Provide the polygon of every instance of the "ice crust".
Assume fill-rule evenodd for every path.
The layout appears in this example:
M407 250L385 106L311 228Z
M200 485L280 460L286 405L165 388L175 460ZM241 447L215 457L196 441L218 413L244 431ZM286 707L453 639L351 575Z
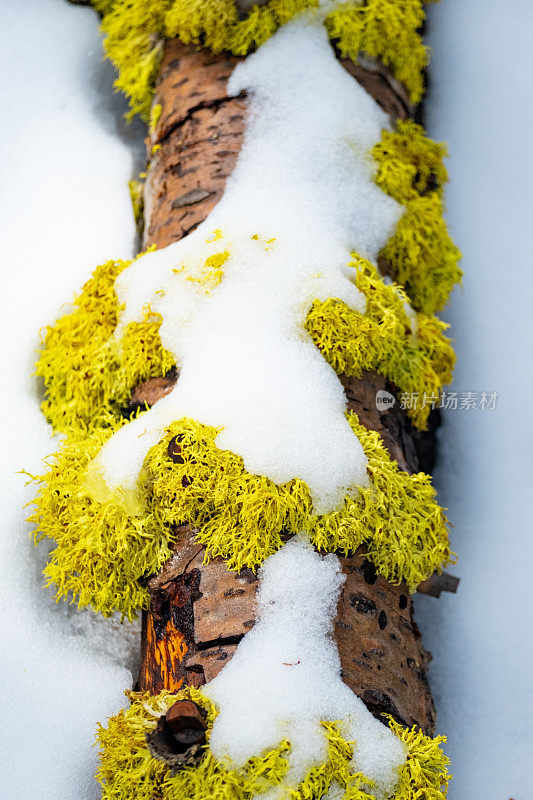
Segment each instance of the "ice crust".
M402 214L399 206L375 185L370 150L388 126L386 114L336 60L323 25L316 15L303 15L290 23L235 69L227 88L231 95L246 90L251 98L245 141L224 196L207 220L184 240L157 252L145 254L117 279L118 300L127 304L116 333L118 337L128 321L141 320L147 304L162 316L161 340L175 356L181 374L174 391L141 417L123 428L107 443L89 471L88 485L96 499L106 499L110 491L132 498L144 456L170 422L186 417L223 428L216 445L242 455L246 469L282 484L297 476L309 485L317 514L337 509L345 496L367 484L366 458L345 417L345 397L340 383L303 328L313 300L335 297L364 312L366 298L353 286L353 270L347 266L353 250L374 261ZM223 252L229 253L221 283L209 291L196 280L207 257Z
M392 795L398 778L398 769L405 761L405 745L386 726L374 718L363 703L341 679L339 654L331 633L340 590L345 579L338 558L333 555L319 556L304 538L295 537L262 564L257 598L258 610L256 624L239 644L233 658L203 690L220 709L212 730L209 746L216 757L241 767L249 758L274 748L286 737L291 743L290 764L285 785L297 785L312 766L322 763L327 759L327 749L321 721L341 721L341 733L350 741L355 741L353 768L376 781L378 798ZM268 792L269 800L282 795L283 789Z

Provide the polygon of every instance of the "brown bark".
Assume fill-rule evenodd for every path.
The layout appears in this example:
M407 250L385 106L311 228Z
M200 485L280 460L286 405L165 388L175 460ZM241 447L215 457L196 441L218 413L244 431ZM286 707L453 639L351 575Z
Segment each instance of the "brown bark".
M228 98L225 84L238 58L195 51L177 41L167 42L155 99L162 107L160 119L147 144L152 155L145 191L145 245L165 246L187 234L204 220L222 195L227 177L235 165L244 129L245 97ZM203 565L203 550L188 527L180 528L174 555L159 574L150 580L151 608L143 617L143 650L139 687L155 692L189 684L198 686L215 676L233 654L239 641L254 624L254 599L258 578L249 570L239 573L228 571L220 558ZM334 626L344 680L377 717L388 712L404 724L418 723L425 732L433 732L435 713L425 673L430 656L423 650L413 617L412 602L405 585L393 586L377 575L373 566L361 552L340 561L346 577ZM398 403L388 412L379 412L374 404L377 389L395 390L380 375L368 374L362 379L342 378L350 408L356 411L362 423L380 433L389 452L403 470L417 471L419 464L412 426ZM359 67L343 62L344 66L394 119L413 113L404 91L383 67L372 63ZM173 376L156 386L153 381L137 388L133 401L151 403L169 389Z

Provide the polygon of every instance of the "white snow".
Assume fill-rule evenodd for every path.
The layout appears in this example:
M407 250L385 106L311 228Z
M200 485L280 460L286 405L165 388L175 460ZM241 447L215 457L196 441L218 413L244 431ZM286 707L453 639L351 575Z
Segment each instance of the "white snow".
M530 142L533 119L530 82L533 71L533 3L523 0L505 4L492 0L481 3L447 0L429 7L429 43L432 48L431 85L427 117L430 136L449 142L451 183L447 193L451 230L464 254L464 289L456 292L445 315L457 344L458 361L453 389L460 391L498 391L496 411L445 411L440 440L442 450L436 478L440 498L454 524L451 544L461 557L453 572L462 578L457 595L418 599L417 610L425 643L434 655L430 677L437 706L439 730L449 736L448 749L455 777L450 786L449 799L484 798L527 800L533 796L533 693L531 687L533 651L532 598L533 538L531 534L532 458L533 445L529 409L533 396L531 361L531 250L533 167Z
M354 250L373 261L393 231L403 209L373 183L373 163L369 151L389 125L385 113L336 61L324 28L316 15L303 15L286 26L235 70L228 85L229 92L251 91L252 100L245 141L222 200L202 226L184 240L137 260L117 281L118 298L127 305L117 334L130 320L141 319L146 304L162 315L161 340L175 356L181 374L174 391L148 412L119 431L105 446L89 470L88 485L96 499L103 499L111 489L132 498L144 456L170 422L186 416L223 429L216 440L219 447L242 455L246 469L281 484L298 477L308 484L318 514L338 509L346 495L367 484L366 458L345 417L346 402L342 386L305 331L305 319L313 300L337 297L363 312L366 298L353 285L353 269L347 266ZM222 282L210 291L190 280L208 255L228 252ZM213 242L215 229L223 234Z
M455 570L463 579L457 596L417 599L425 641L434 654L431 677L439 713L439 729L448 734L454 774L449 799L494 797L527 800L533 795L532 771L531 614L530 586L533 543L529 530L531 435L523 424L532 395L529 336L531 299L529 206L533 179L527 134L532 128L529 78L533 69L533 5L525 0L505 5L489 0L482 5L449 0L429 8L433 66L428 119L431 135L450 140L449 221L465 256L465 290L455 295L448 313L459 356L456 385L461 390L494 388L500 392L497 411L487 414L448 412L441 440L443 449L438 476L440 496L455 523L454 546L462 556ZM129 257L133 232L125 183L130 174L128 150L119 141L110 109L111 78L100 66L101 51L94 15L60 0L20 0L2 5L1 45L2 74L2 253L5 266L2 350L5 383L3 417L13 423L2 427L4 462L2 486L2 649L2 795L10 800L26 800L38 790L41 800L96 800L94 735L95 724L125 704L121 692L129 685L130 675L112 664L124 663L107 625L53 604L40 588L40 562L36 563L21 505L34 495L14 472L24 466L39 472L41 456L56 449L38 409L38 390L30 378L38 327L52 319L97 263L111 256Z
M54 320L60 308L84 282L96 264L114 256L130 257L135 236L127 185L133 166L129 144L118 137L116 127L122 111L112 99L112 70L101 65L102 51L96 16L87 9L76 8L61 0L21 0L1 4L0 67L2 76L0 233L2 249L2 437L0 625L0 706L2 710L0 795L7 800L23 800L36 795L42 800L93 800L97 797L95 733L97 723L124 706L123 690L131 687L132 654L138 650L135 628L97 619L92 613L80 613L64 604L57 606L41 587L45 547L34 548L25 519L30 511L22 507L34 497L35 486L25 487L25 477L17 472L24 468L37 473L44 471L41 459L58 448L39 410L40 388L32 375L40 327Z
M333 555L320 556L304 538L293 538L280 550L265 561L260 571L256 623L240 643L232 659L203 690L220 709L211 734L210 747L216 758L241 767L249 758L274 748L285 738L292 742L285 786L297 786L311 767L323 763L327 757L326 740L319 721L341 721L341 732L350 741L356 740L354 751L354 771L361 771L376 782L378 796L391 796L398 778L398 769L405 761L405 746L387 727L373 717L362 702L341 680L339 655L331 633L339 592L344 580L338 558ZM268 792L268 799L284 796L282 788Z

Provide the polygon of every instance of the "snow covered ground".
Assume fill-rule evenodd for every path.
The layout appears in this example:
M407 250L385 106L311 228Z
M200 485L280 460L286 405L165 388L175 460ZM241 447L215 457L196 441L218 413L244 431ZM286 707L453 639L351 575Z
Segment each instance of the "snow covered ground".
M533 549L531 530L532 444L528 410L533 397L531 362L531 231L533 168L529 143L533 122L531 83L533 72L533 4L527 0L505 4L492 0L480 3L462 0L445 0L430 9L429 39L433 52L427 120L430 136L449 141L451 182L447 195L451 230L464 254L464 290L457 290L445 314L457 343L458 362L454 383L458 391L499 391L496 411L447 411L441 437L441 456L436 477L441 499L455 525L452 545L461 558L453 571L462 577L459 593L438 599L420 598L417 604L425 645L434 653L431 681L437 705L439 730L447 732L455 777L450 790L450 800L489 798L496 800L529 800L533 795L532 669L533 639L531 585Z
M532 641L528 591L533 552L527 513L531 443L526 411L533 395L526 338L530 303L528 191L533 177L528 155L532 112L528 79L533 69L533 6L526 0L507 5L446 0L430 10L430 41L434 49L428 121L431 135L450 141L452 183L448 192L450 227L464 252L465 290L456 292L446 316L452 322L459 358L455 384L459 391L498 391L496 411L447 411L438 478L441 497L455 523L454 546L461 556L455 572L463 578L458 595L417 601L426 644L436 656L431 676L439 712L439 728L448 734L455 775L450 799L527 800L533 794L530 668ZM2 698L2 798L17 800L39 793L40 800L93 800L98 795L93 776L97 757L92 745L96 723L119 708L132 677L123 664L134 664L134 632L52 603L39 584L44 553L31 545L22 507L34 494L16 470L40 471L40 459L55 448L38 408L39 387L30 377L39 328L50 321L99 261L112 257L129 257L135 242L127 187L141 143L141 129L127 131L119 119L124 106L111 96L112 70L103 64L95 15L60 0L19 0L2 6L0 58L2 81L0 226L5 279L2 311L3 419L2 544L0 683Z
M42 471L41 459L56 449L38 408L38 385L31 375L40 328L52 319L101 260L132 255L135 235L127 186L133 167L129 136L121 136L123 105L111 100L112 70L101 63L101 47L96 17L90 10L71 7L63 0L23 0L2 4L0 31L0 70L2 75L0 234L3 269L1 346L2 350L2 437L0 628L0 705L2 712L0 797L9 800L37 796L42 800L92 800L99 795L94 776L97 752L92 746L97 723L123 706L123 690L131 686L131 673L123 665L132 662L132 634L115 623L101 623L92 613L77 614L64 605L58 608L41 588L44 551L36 551L29 539L23 505L31 499L35 488L27 487L19 470Z

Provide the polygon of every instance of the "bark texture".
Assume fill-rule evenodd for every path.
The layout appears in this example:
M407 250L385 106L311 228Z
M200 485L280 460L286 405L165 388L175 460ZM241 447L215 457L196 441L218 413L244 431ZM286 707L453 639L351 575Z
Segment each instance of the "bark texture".
M225 84L238 59L227 55L215 56L172 41L167 42L154 102L161 104L161 115L147 142L151 162L145 187L145 246L154 244L161 248L189 233L203 221L223 194L226 179L235 165L244 130L246 97L228 98ZM142 663L139 687L155 692L188 684L199 686L213 678L233 654L240 640L254 624L254 599L258 580L252 571L230 572L219 558L203 565L204 552L187 525L179 530L174 556L149 584L152 601L150 610L144 614ZM434 731L435 713L425 673L430 656L424 651L413 615L412 602L405 585L393 586L377 575L373 566L360 552L341 560L346 579L339 602L335 630L344 680L377 717L386 712L405 725L416 723L428 734ZM418 471L417 437L398 402L391 411L379 412L375 405L376 390L386 388L394 394L394 388L378 375L369 373L361 379L342 378L350 408L356 411L362 423L380 433L388 450L403 470ZM345 67L395 120L413 114L405 92L383 67L372 62L358 67L343 61ZM151 404L169 391L177 375L171 375L137 386L131 402Z

